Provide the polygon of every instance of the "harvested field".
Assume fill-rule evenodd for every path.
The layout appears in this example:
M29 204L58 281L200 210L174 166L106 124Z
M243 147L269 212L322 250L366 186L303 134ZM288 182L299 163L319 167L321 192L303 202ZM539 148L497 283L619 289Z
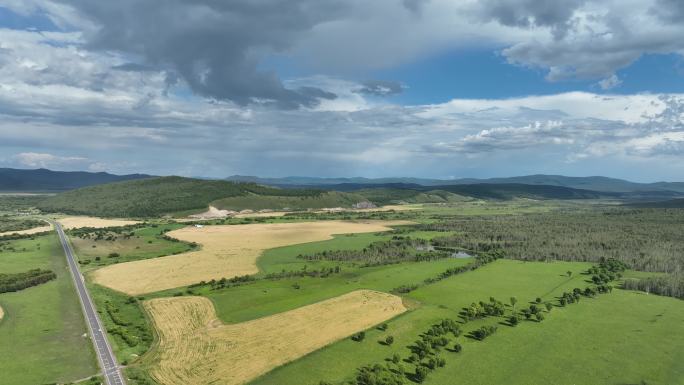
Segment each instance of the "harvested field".
M271 212L260 212L250 213L236 214L235 217L238 218L253 218L274 217L281 217L291 212L279 211L273 211Z
M115 219L108 219L93 217L73 216L75 217L66 217L57 220L65 229L84 228L82 227L100 228L124 226L139 223L138 221Z
M93 272L92 277L96 283L130 295L138 295L192 284L213 279L227 278L258 273L256 260L265 249L331 239L334 234L375 232L391 230L389 226L411 223L404 221L320 221L315 222L206 226L201 228L189 227L166 233L170 236L188 242L195 242L203 246L201 250L170 256L111 265Z
M157 330L159 339L158 343L149 354L151 365L150 374L162 385L243 384L273 369L348 336L394 317L406 311L401 298L390 294L367 290L359 290L341 296L286 312L239 324L225 325L217 319L213 305L206 297L179 297L148 300L144 304Z
M0 236L4 236L8 235L19 234L26 235L33 234L50 231L52 230L52 226L48 224L44 226L35 227L33 228L24 230L12 231L4 232L0 233Z

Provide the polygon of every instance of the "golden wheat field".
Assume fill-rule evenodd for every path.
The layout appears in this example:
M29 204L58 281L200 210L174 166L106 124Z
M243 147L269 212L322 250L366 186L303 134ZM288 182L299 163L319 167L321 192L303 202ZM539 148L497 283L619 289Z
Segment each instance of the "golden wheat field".
M217 319L212 302L204 297L178 297L153 299L144 302L144 307L150 315L158 334L158 343L149 354L150 373L160 384L167 385L243 384L273 369L348 336L394 317L406 311L401 298L390 294L368 290L359 290L341 296L286 312L238 324L225 325Z
M124 226L139 223L138 221L115 219L107 219L94 217L78 216L71 217L67 217L56 219L61 224L63 228L68 229L81 228L85 227L98 228L113 227Z
M190 226L167 233L169 236L188 242L196 242L202 246L201 250L170 256L111 265L92 272L92 278L96 283L130 295L138 295L192 284L213 279L227 278L258 273L256 260L263 251L267 249L295 244L331 239L333 234L376 232L390 230L390 226L410 223L405 221L317 221L311 222L235 225L206 226L201 228Z

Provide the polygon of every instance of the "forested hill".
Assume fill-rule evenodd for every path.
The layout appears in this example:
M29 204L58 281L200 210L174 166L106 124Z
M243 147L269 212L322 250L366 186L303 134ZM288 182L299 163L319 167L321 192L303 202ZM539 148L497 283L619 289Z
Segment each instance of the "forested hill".
M620 179L601 176L573 177L557 175L536 174L532 175L483 179L476 178L446 179L408 178L407 177L387 178L364 178L360 177L344 178L289 177L277 178L262 178L254 176L243 176L235 175L225 179L233 181L247 181L261 184L277 186L300 186L333 188L333 186L345 186L354 185L367 187L382 185L386 186L399 184L424 186L435 189L439 186L493 184L497 185L510 184L539 185L565 187L586 190L606 192L650 192L659 191L684 193L684 182L671 182L639 183Z
M248 208L283 208L282 206L300 209L309 208L342 206L347 207L365 199L358 195L310 189L281 189L263 186L252 183L239 183L215 180L204 180L171 176L112 183L86 187L62 193L42 201L38 206L42 211L110 217L153 217L193 210L204 210L211 204L221 208L239 209ZM273 205L282 207L267 207Z
M82 187L106 183L121 181L149 178L151 176L142 174L116 175L103 172L94 173L90 172L73 172L53 171L45 169L22 169L0 168L0 191L19 192L49 192L70 190Z
M402 184L368 185L345 184L336 186L327 186L344 191L350 191L364 196L369 200L377 204L388 204L400 202L415 203L435 203L460 201L466 199L483 199L506 200L517 198L542 199L597 199L608 198L613 199L623 197L618 193L607 193L557 186L514 184L478 184L464 185L430 186L408 185Z

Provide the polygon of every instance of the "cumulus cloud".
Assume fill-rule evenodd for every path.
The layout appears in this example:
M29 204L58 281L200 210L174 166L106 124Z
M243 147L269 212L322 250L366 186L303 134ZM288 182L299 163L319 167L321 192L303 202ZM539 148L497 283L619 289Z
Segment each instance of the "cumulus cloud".
M496 21L507 26L528 28L537 27L549 27L556 38L563 38L572 24L573 16L578 8L586 2L586 0L568 0L560 2L552 0L484 0L477 3L477 13L479 17L486 21Z
M56 168L60 169L64 167L79 166L83 166L83 164L87 162L87 159L82 157L64 156L58 156L47 153L23 152L15 155L13 158L19 165L31 168Z
M622 84L622 80L615 74L612 75L599 81L598 84L602 90L609 90L618 86Z
M405 87L400 83L395 81L377 80L368 80L361 83L361 88L358 89L357 92L364 94L376 96L386 96L398 94L402 93Z
M6 5L20 12L46 11L59 25L74 24L82 31L90 49L122 52L141 60L139 64L177 73L197 94L243 105L254 103L271 103L287 108L311 106L334 96L329 92L314 92L287 87L276 73L261 66L264 60L277 55L326 75L390 68L443 52L475 46L501 50L504 57L512 64L545 69L549 80L558 81L572 78L605 79L628 66L644 54L681 54L684 50L684 27L681 2L676 0L488 0L461 2L442 0L378 0L370 3L359 0L298 0L286 2L272 0L257 2L246 0L219 2L209 0L150 2L131 0L112 2L94 2L86 0L13 0Z
M94 2L86 0L59 0L60 4L68 5L86 19L97 25L95 29L85 31L84 35L90 49L125 53L142 58L142 65L150 65L179 74L195 93L207 97L231 101L242 106L252 103L273 104L283 108L312 107L321 99L334 99L335 94L312 88L292 89L284 87L276 73L258 69L259 64L266 54L286 51L301 34L311 30L314 25L334 19L345 9L344 2L338 1L323 2L310 0L253 2L249 0L222 2L207 0L189 2L178 0L159 2L143 2L136 0L126 0L114 2Z
M570 1L555 9L547 2L505 0L476 2L379 0L370 3L357 0L323 2L302 0L293 3L240 1L219 3L211 1L150 3L130 0L108 3L73 0L26 0L7 3L21 12L46 12L66 30L47 32L0 29L0 153L7 162L68 166L122 172L222 176L230 173L337 175L485 175L493 170L516 173L573 170L567 161L578 167L598 164L624 171L625 161L651 165L664 177L680 175L684 110L682 95L603 95L581 92L499 99L459 99L432 105L395 106L378 97L402 92L402 83L375 80L358 82L376 69L392 67L444 51L474 44L500 50L510 63L546 69L550 80L584 77L595 78L607 90L620 84L615 72L645 53L682 52L684 26L654 10L677 4L659 0ZM282 79L261 63L274 53L310 67L299 77Z

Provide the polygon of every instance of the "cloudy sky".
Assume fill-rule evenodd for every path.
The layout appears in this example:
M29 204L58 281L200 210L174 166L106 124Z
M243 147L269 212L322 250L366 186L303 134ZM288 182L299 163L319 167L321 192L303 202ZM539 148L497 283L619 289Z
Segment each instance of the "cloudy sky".
M39 168L222 177L234 174L269 176L413 176L446 178L507 176L540 173L575 175L606 175L639 181L684 180L684 2L679 0L373 0L114 0L0 0L0 167Z

